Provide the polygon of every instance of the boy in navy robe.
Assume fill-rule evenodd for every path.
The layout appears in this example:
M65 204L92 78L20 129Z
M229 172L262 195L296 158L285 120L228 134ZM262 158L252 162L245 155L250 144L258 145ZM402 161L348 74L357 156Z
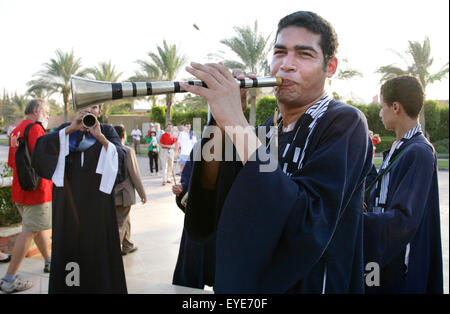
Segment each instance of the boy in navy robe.
M206 98L219 131L214 134L214 140L232 141L233 150L239 158L233 161L209 160L202 154L203 161L195 161L186 208L185 227L190 237L198 241L216 236L216 247L214 291L218 293L363 293L362 219L363 183L372 163L372 148L364 115L355 108L329 98L325 92L325 80L333 76L337 68L337 37L331 25L315 13L300 11L287 16L279 22L271 66L271 74L283 78L283 85L274 88L281 114L278 119L269 118L262 127L277 125L278 135L274 128L265 128L267 141L259 139L244 117L242 110L245 100L234 78L244 79L242 71L230 71L221 64L191 64L186 70L206 83L209 88L179 84L183 89ZM278 140L278 161L270 172L262 169L273 163L275 156L263 156L267 147ZM204 138L202 143L207 151L210 140ZM213 146L212 153L216 153L217 146Z
M96 122L95 126L88 130L81 123L83 116L88 113L99 116L102 108L98 105L93 105L80 111L78 116L70 123L62 124L57 130L39 138L32 156L33 166L40 176L53 181L52 261L49 282L49 293L127 293L126 283L120 246L113 191L114 185L125 179L125 151L122 149L120 139L112 126Z
M380 116L386 129L395 131L396 139L390 150L383 153L384 157L380 172L391 166L390 170L380 175L373 185L370 195L368 211L364 213L364 248L365 264L378 263L380 277L367 282L367 293L443 293L443 283L440 220L436 155L433 147L423 135L418 118L424 102L424 92L421 84L416 78L409 76L401 76L385 82L381 88L381 107Z

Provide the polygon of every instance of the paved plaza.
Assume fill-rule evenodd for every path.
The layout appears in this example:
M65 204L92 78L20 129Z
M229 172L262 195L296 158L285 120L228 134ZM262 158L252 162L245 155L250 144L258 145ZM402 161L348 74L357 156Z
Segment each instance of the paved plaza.
M183 225L184 213L176 206L171 189L171 185L161 186L161 177L150 176L148 158L143 156L138 156L138 161L144 185L148 199L148 203L144 205L139 203L133 206L131 212L131 238L139 250L123 257L128 290L131 293L212 293L210 288L205 290L193 289L172 285L172 277L176 262ZM439 171L439 177L441 208L441 227L443 247L445 294L449 291L448 271L449 267L449 198L448 171ZM47 293L48 285L48 274L43 273L43 260L39 255L31 258L26 258L22 264L18 273L23 277L34 281L34 287L25 293ZM0 161L7 161L8 147L0 144ZM0 264L0 277L6 272L7 264ZM181 179L177 175L176 180Z

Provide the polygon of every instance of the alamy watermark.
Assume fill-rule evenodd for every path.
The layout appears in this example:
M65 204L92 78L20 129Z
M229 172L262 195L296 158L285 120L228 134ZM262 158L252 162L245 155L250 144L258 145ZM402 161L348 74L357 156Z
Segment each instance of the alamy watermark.
M376 286L380 286L380 267L378 263L374 262L370 262L366 264L364 278L365 276L365 282L366 286L371 287Z
M240 126L232 127L227 125L224 130L226 135L222 137L222 130L216 126L206 126L201 133L201 118L193 118L193 131L198 134L202 133L202 138L210 139L201 147L200 145L194 147L193 157L195 161L241 161L243 156L235 155L235 147L236 151L247 152L244 158L248 161L256 161L257 159L262 162L260 165L260 172L273 172L277 169L278 163L278 151L276 139L270 138L270 142L266 146L267 134L276 134L277 128L272 125L269 129L264 126L258 127L255 133L255 128L251 126L244 127Z
M80 267L78 263L74 262L70 262L66 264L65 270L70 272L66 275L65 281L66 285L70 287L74 286L79 287L80 285Z

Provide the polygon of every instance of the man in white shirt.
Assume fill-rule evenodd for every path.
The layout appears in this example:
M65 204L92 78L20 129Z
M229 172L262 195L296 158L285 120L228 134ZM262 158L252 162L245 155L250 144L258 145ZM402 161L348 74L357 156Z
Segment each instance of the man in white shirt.
M185 123L184 126L184 130L180 133L178 137L178 141L180 148L180 173L182 172L187 160L188 160L191 151L193 147L197 140L196 136L194 134L190 129L191 127L190 123Z
M138 129L138 125L136 125L134 130L133 128L132 132L131 130L131 135L133 139L134 149L137 155L138 153L139 155L140 138L142 134L139 128Z

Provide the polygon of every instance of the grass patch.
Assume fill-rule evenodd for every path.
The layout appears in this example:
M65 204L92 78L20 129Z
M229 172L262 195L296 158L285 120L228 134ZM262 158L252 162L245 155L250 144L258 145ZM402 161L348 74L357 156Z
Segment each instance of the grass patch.
M443 169L449 169L449 160L447 159L441 159L439 160L438 161L438 168ZM382 158L380 157L375 157L373 160L373 164L377 167L381 166L382 160Z
M448 169L449 167L449 161L448 159L446 160L438 160L438 168L443 168Z

